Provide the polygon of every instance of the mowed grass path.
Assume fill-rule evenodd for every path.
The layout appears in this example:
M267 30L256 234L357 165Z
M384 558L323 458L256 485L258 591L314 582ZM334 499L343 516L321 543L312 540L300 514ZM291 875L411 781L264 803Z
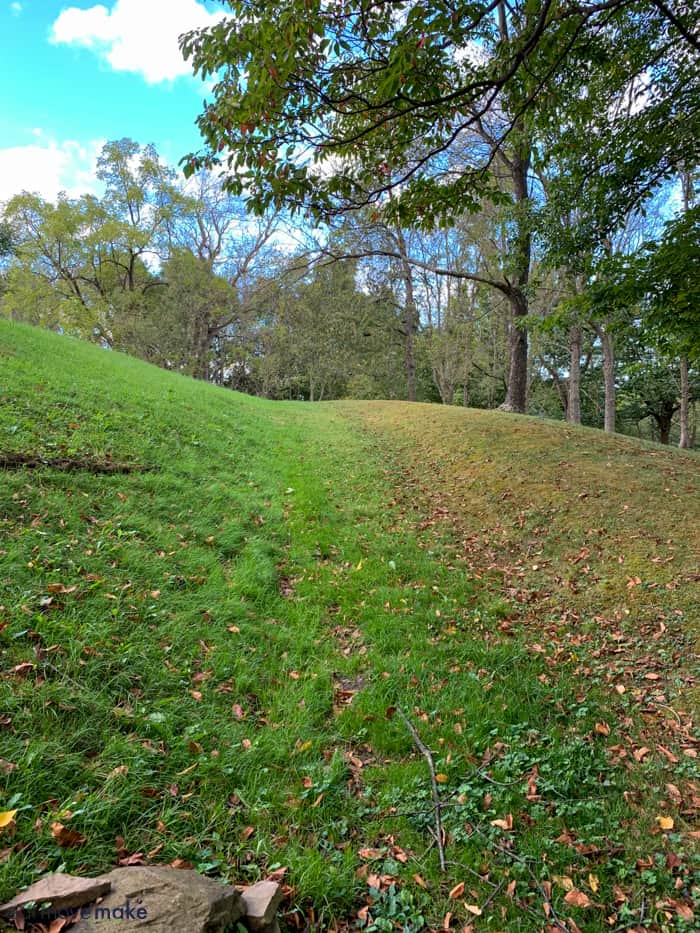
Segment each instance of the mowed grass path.
M659 586L623 561L647 559L634 542L634 522L616 531L626 492L610 503L619 562L584 600L581 586L530 585L530 578L566 555L567 542L539 533L544 521L566 528L567 516L517 516L504 495L542 477L542 457L570 462L569 482L584 465L591 432L570 432L574 440L558 448L548 433L561 428L506 417L417 406L274 404L215 389L67 339L3 323L0 327L0 450L149 467L120 476L45 468L2 471L1 612L0 810L19 811L0 836L1 896L8 896L49 870L96 873L124 861L185 864L237 883L284 874L288 929L391 929L596 930L648 923L653 930L697 928L697 761L686 703L692 582L691 532L664 518L666 469L691 486L698 481L698 460L645 453L644 489L656 535L675 551L673 575L657 560ZM448 867L440 873L429 771L397 709L406 714L434 754ZM665 628L641 656L632 613L643 590L661 605L641 620ZM474 470L472 498L457 495L451 470ZM508 450L511 476L493 468L488 448ZM615 657L595 633L609 630ZM502 477L504 488L488 489L488 476ZM469 460L470 427L480 452ZM594 494L612 496L615 490L599 483ZM582 560L600 578L589 552Z

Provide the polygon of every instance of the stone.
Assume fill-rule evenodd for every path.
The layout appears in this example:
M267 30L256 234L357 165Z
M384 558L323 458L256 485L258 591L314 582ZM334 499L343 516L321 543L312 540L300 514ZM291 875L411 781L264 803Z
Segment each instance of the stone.
M46 876L5 904L0 906L0 917L9 920L13 919L17 910L32 902L39 904L50 904L52 911L68 911L72 908L79 908L105 895L110 891L111 883L107 880L99 878L95 879L84 878L61 873L54 873Z
M82 908L81 919L71 928L71 933L107 933L118 928L119 933L130 933L148 927L148 933L222 933L243 915L244 909L240 893L233 887L210 879L192 870L181 870L163 866L130 866L116 869L100 879L111 884L111 892L96 904Z
M282 899L282 891L278 883L271 881L262 881L242 890L242 902L247 924L250 930L257 931L266 931L268 927L271 933L275 930L277 909Z

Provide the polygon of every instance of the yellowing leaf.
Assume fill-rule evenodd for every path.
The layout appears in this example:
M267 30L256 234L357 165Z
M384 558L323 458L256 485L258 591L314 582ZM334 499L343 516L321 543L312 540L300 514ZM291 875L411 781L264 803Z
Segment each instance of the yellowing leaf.
M0 828L8 827L13 820L18 811L13 809L12 811L8 811L0 812Z
M588 879L589 885L593 893L596 894L599 889L599 879L595 874L589 873Z
M556 875L552 877L554 881L568 892L572 890L574 886L572 879L568 876L560 876Z
M674 826L674 822L673 818L665 816L657 816L657 822L662 830L672 830Z
M443 784L448 783L449 779L448 775L443 773L439 773L435 775L435 779L438 783Z

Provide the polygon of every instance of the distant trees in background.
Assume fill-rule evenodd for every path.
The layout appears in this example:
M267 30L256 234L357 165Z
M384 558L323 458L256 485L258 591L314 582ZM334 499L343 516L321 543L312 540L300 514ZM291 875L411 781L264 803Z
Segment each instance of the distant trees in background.
M136 355L163 367L238 390L280 399L396 398L493 408L507 404L514 327L508 211L490 203L443 229L402 228L367 208L338 223L323 240L301 248L292 238L290 220L279 212L250 217L240 197L229 193L205 170L185 183L148 147L126 139L106 144L98 165L104 196L60 197L55 204L24 191L5 204L0 225L0 312L6 317L40 325ZM526 380L528 412L688 446L696 444L700 382L698 362L698 212L689 178L684 178L684 202L673 211L679 188L671 182L661 186L644 214L632 214L581 272L550 263L536 224L551 223L550 217L533 219L532 258L527 287L529 348Z
M0 310L3 315L70 333L223 386L280 399L399 398L527 412L690 447L696 445L700 403L700 39L691 6L646 0L448 0L329 4L314 0L229 0L231 20L183 37L182 48L197 72L216 81L199 121L205 148L185 158L183 181L148 147L126 139L106 144L97 166L104 196L60 197L55 205L25 191L4 205L0 219Z

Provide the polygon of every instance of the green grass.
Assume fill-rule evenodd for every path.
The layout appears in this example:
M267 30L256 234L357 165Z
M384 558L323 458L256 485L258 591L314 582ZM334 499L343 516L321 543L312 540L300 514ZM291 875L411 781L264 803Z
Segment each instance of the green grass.
M287 866L287 925L321 930L353 928L370 895L369 929L437 930L451 911L453 929L534 930L555 918L588 932L635 922L652 929L695 929L687 913L698 893L693 780L698 772L684 695L692 608L692 508L658 489L667 469L682 488L697 488L698 462L581 430L552 438L559 427L492 414L398 405L269 403L171 375L131 359L28 328L0 324L0 450L148 467L121 476L47 468L4 471L0 523L2 698L0 737L1 810L18 810L14 824L0 833L0 896L8 897L49 870L97 873L136 853L158 864L181 859L212 876L247 883ZM439 871L428 768L395 708L405 711L434 755L442 802L447 872ZM605 545L584 560L595 586L581 587L582 564L568 561L590 530L604 528ZM57 821L85 838L79 846L59 847L50 829ZM616 485L622 457L644 465L624 489ZM669 638L637 639L663 611ZM592 902L583 909L564 900L572 885ZM645 504L647 519L629 517L628 501ZM659 815L673 817L673 830L661 832ZM631 564L643 583L626 587ZM511 503L523 488L532 507ZM579 581L561 580L560 563ZM580 511L593 499L601 514Z

